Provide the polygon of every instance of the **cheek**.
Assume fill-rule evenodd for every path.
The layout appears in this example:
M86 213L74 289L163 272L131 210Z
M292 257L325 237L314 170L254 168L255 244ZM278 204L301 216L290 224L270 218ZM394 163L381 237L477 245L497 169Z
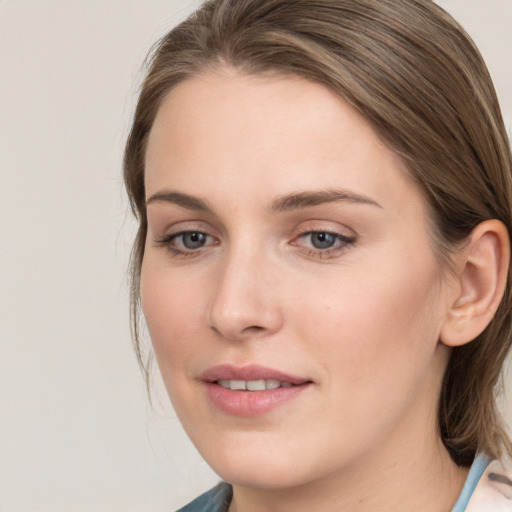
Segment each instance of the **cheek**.
M310 358L321 367L323 400L318 400L317 418L324 420L321 426L334 454L336 445L349 456L360 454L362 450L373 449L406 418L415 418L426 424L435 407L442 375L436 350L439 327L437 273L434 268L417 273L412 269L405 272L398 264L395 269L374 267L376 272L352 273L323 287L317 293L308 295L297 308L302 311L302 315L295 314L296 336L307 344ZM317 438L312 445L320 449Z
M192 280L180 279L175 273L171 273L149 257L143 264L141 271L141 300L143 312L160 369L165 381L172 375L176 375L185 368L183 363L194 349L194 344L190 341L198 339L198 327L204 323L204 312L201 307L204 302L200 295L205 293L205 286L197 286L196 282Z
M398 260L393 265L379 266L377 262L363 272L349 272L341 279L327 284L313 297L310 293L299 309L307 313L301 316L299 329L305 337L313 341L315 347L323 357L323 363L332 379L338 379L356 389L367 389L375 383L377 393L381 384L405 382L404 379L413 380L426 371L436 349L440 325L439 292L437 267L433 261L426 262L421 259L417 261ZM340 371L336 371L332 364L337 364Z

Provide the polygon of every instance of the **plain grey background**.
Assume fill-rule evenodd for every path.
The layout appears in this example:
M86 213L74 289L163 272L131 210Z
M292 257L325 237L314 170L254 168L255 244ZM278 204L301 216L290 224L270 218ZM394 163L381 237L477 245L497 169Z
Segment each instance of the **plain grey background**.
M2 240L0 275L0 512L172 511L217 481L185 436L157 382L157 411L151 411L131 347L128 323L128 303L125 271L134 225L127 208L120 177L121 155L139 83L141 64L152 43L200 3L192 0L0 0L0 234ZM512 67L509 48L512 44L512 0L444 0L439 2L464 25L480 47L493 75L510 133L512 114Z

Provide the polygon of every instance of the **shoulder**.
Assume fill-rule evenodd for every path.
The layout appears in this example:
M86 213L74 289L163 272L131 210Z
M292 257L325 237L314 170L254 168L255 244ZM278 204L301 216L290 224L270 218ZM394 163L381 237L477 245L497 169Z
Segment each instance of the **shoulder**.
M512 512L512 462L508 460L499 461L495 460L488 463L479 480L467 505L466 512Z
M222 482L215 487L203 494L187 505L176 512L227 512L232 498L232 489L229 484Z

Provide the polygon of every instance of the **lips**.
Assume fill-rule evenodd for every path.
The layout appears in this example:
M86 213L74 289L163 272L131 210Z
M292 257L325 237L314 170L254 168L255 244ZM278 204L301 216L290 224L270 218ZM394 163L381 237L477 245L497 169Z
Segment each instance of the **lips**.
M312 381L310 379L293 376L277 370L257 365L250 365L242 367L237 367L225 364L212 367L202 374L201 379L207 382L214 382L220 380L240 380L244 381L267 380L275 380L281 382L288 382L294 385L297 385Z
M213 404L223 412L231 415L248 417L262 415L287 402L298 397L312 385L312 380L287 374L277 370L257 365L252 365L241 367L237 367L230 365L219 365L209 369L201 375L201 379L205 384L208 396Z

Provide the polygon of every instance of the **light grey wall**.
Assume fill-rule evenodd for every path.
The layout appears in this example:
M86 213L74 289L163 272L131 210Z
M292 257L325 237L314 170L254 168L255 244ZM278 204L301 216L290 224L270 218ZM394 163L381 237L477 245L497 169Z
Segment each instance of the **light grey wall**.
M163 394L156 413L150 411L129 339L125 269L133 229L120 182L121 152L133 106L141 61L152 43L170 26L184 17L199 2L190 0L0 0L0 234L2 242L0 268L0 512L172 511L217 480L186 439ZM490 66L508 122L512 119L512 67L509 54L512 28L512 0L442 0L442 4L463 23L476 40Z

